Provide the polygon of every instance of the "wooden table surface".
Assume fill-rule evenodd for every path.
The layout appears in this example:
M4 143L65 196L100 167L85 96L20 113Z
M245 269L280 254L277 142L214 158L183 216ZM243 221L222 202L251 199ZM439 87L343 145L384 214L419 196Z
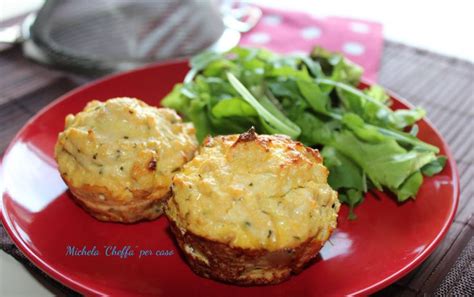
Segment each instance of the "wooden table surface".
M431 256L410 274L375 295L380 296L416 296L438 294L438 295L455 294L457 288L463 288L463 294L472 295L472 262L474 241L469 242L473 235L473 220L472 215L474 210L473 187L473 147L474 65L469 62L442 56L386 41L384 47L379 83L415 104L425 108L429 118L440 131L451 147L459 169L461 188L461 195L458 211L452 226L447 235ZM0 152L4 151L9 142L24 123L44 106L66 92L92 79L88 77L83 77L45 67L24 58L19 46L0 51ZM0 227L2 238L0 247L26 265L31 265L14 246ZM68 295L73 293L32 267L32 272L50 287L58 288L53 293Z

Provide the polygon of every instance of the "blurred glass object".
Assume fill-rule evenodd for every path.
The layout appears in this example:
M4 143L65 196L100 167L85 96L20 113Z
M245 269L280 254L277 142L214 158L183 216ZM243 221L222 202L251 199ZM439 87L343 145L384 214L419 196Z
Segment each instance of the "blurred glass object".
M209 49L220 52L227 50L238 44L241 32L249 31L258 21L262 13L257 7L247 7L233 8L233 1L197 0L162 0L158 1L140 0L104 0L86 1L64 0L48 0L33 19L32 16L23 26L22 35L16 41L23 42L24 51L27 56L41 62L81 72L92 73L106 73L133 68L153 62L190 56L204 50Z

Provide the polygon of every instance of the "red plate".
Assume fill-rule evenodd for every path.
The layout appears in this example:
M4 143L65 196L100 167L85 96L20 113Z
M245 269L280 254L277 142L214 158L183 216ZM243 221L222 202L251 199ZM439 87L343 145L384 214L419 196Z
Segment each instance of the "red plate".
M318 260L300 274L279 285L259 287L238 287L198 277L186 265L169 233L167 220L163 217L155 221L129 225L98 222L72 202L58 173L53 156L53 149L58 134L64 127L64 119L67 114L80 112L89 100L96 99L102 100L120 96L138 97L153 105L159 105L160 99L171 90L174 84L181 81L188 69L186 62L176 62L171 64L158 65L110 77L80 88L65 95L44 109L26 124L9 146L0 165L0 187L3 224L15 243L32 262L52 277L75 290L90 295L223 296L307 296L365 294L373 293L400 278L421 263L434 249L446 233L453 219L458 201L459 187L456 166L447 146L435 128L427 121L420 121L420 138L441 148L441 153L448 156L448 162L442 173L425 180L415 201L409 201L401 205L385 194L369 195L357 210L357 221L347 221L347 207L341 209L338 228L321 252ZM96 256L66 256L68 246L95 248L100 254ZM105 255L105 246L116 246L119 251L128 245L135 255L124 258ZM173 256L150 256L139 258L139 250L175 250ZM408 105L395 98L395 108L405 107Z

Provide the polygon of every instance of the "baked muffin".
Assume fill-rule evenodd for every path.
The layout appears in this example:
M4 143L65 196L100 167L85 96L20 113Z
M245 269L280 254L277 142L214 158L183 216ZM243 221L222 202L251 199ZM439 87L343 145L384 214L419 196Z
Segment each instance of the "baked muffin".
M192 158L197 147L195 131L191 124L183 123L180 117L172 109L151 107L139 100L130 98L115 98L105 102L91 101L84 110L76 115L71 114L66 117L65 130L60 133L55 148L55 156L61 176L78 202L98 220L131 223L144 219L153 220L162 214L164 204L169 197L172 177L182 166Z
M193 160L183 166L183 170L173 178L173 194L167 204L165 212L170 221L170 227L191 267L197 274L222 281L243 285L270 284L278 283L286 279L293 273L297 273L317 254L336 226L340 204L335 191L327 184L328 171L323 165L319 152L282 135L257 135L252 129L243 134L207 138Z

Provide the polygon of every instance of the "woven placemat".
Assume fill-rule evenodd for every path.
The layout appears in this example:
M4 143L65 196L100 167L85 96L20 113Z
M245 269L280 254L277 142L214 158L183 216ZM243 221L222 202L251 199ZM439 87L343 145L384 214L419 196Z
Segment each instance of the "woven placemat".
M432 255L420 266L401 280L376 294L378 296L416 296L437 294L446 295L472 296L472 263L473 243L468 241L473 237L473 219L474 201L472 197L474 185L472 183L474 169L472 148L473 144L472 132L474 113L474 65L469 62L439 55L392 42L385 41L379 83L415 104L427 109L429 118L440 131L452 149L459 169L461 185L461 194L458 212L454 222L447 235ZM0 127L0 153L4 150L13 136L26 121L42 107L64 93L81 84L87 82L89 78L79 77L42 67L24 59L19 48L13 48L0 53L0 69L10 74L0 81ZM40 278L45 285L56 295L71 295L75 293L51 279L30 263L14 245L1 226L0 231L0 248L13 256Z
M474 238L471 239L444 280L442 282L435 292L435 296L474 296L474 287L473 283L474 279Z

